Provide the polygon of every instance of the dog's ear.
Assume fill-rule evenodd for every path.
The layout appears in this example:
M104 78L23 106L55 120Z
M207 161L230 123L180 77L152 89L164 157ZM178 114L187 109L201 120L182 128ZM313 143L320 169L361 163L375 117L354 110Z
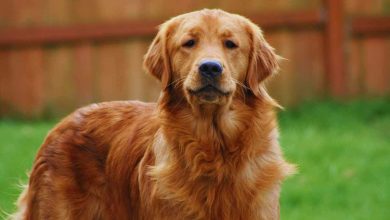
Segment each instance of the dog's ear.
M278 61L281 57L275 54L274 49L266 41L263 36L262 32L258 26L248 21L247 27L247 31L249 35L250 40L250 44L249 65L248 70L245 81L247 86L249 87L251 91L256 97L261 97L263 88L261 87L261 83L268 77L275 73L279 70L279 66Z
M146 71L147 72L155 77L161 81L163 89L167 88L171 79L172 74L167 47L167 42L170 36L172 29L171 21L168 21L160 26L157 36L155 37L144 58L143 66Z

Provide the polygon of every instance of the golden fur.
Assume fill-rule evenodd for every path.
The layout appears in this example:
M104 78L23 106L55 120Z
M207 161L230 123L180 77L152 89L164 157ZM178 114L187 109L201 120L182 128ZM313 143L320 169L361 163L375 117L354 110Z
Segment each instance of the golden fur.
M79 109L61 121L48 135L37 154L31 174L28 186L19 198L19 211L12 216L16 219L132 219L138 220L207 219L245 220L256 219L279 219L279 194L281 181L294 170L283 158L278 142L277 122L274 111L275 103L265 92L262 81L278 70L278 58L273 49L264 39L259 28L245 18L219 10L207 9L178 16L164 23L146 55L144 62L145 70L162 81L163 90L157 103L145 103L134 101L123 101L95 104ZM223 64L223 73L218 82L220 92L200 93L190 93L203 85L197 69L199 62L206 58L214 58ZM236 44L237 48L227 48L225 43L228 38ZM196 43L191 48L183 46L190 38Z

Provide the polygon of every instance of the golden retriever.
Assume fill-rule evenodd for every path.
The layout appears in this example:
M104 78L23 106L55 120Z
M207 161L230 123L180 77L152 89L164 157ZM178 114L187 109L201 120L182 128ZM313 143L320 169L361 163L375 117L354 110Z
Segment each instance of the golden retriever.
M246 18L219 10L206 9L174 17L163 24L144 58L144 68L162 82L162 91L157 103L144 103L136 101L120 101L95 104L79 109L61 121L48 135L37 154L30 176L29 183L18 201L19 210L13 215L13 219L101 219L168 220L179 219L240 220L261 219L268 220L279 219L279 195L281 181L295 169L284 160L278 142L277 122L274 110L276 104L264 90L263 81L278 70L278 58L273 49L265 40L260 29Z

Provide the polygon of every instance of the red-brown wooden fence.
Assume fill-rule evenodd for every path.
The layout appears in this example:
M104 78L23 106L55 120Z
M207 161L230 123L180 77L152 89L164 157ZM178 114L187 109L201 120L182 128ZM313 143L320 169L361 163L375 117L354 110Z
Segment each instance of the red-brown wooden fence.
M282 65L281 73L268 84L272 94L283 104L288 105L311 99L332 96L346 98L359 96L390 95L390 90L390 2L386 0L359 1L351 0L300 0L294 1L276 0L272 1L256 0L241 2L233 0L215 1L206 1L184 0L179 2L171 0L94 1L84 0L75 1L61 0L53 1L33 0L19 0L17 1L0 1L0 116L19 114L30 117L39 116L46 114L64 114L79 106L93 102L122 99L138 99L148 101L155 100L159 92L158 82L142 72L142 58L156 30L156 26L171 16L202 8L220 8L247 16L265 30L265 36L281 55L288 59Z

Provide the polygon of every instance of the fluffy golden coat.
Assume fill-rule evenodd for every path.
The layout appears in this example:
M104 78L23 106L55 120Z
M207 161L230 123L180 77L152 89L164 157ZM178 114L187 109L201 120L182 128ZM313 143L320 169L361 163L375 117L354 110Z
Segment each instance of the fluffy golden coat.
M61 121L48 135L37 154L28 184L18 201L19 211L12 216L16 219L131 219L138 220L207 219L211 220L222 219L242 220L259 219L270 220L279 219L279 195L281 181L294 170L283 158L278 142L277 122L274 111L275 103L268 95L263 87L263 81L278 70L278 57L263 37L260 29L246 18L219 10L201 10L173 18L162 25L144 60L145 69L161 81L163 90L157 103L144 103L136 101L120 101L95 104L79 109ZM199 73L199 62L207 58L217 60L224 69L220 77L211 80L213 85L204 90L205 81Z

